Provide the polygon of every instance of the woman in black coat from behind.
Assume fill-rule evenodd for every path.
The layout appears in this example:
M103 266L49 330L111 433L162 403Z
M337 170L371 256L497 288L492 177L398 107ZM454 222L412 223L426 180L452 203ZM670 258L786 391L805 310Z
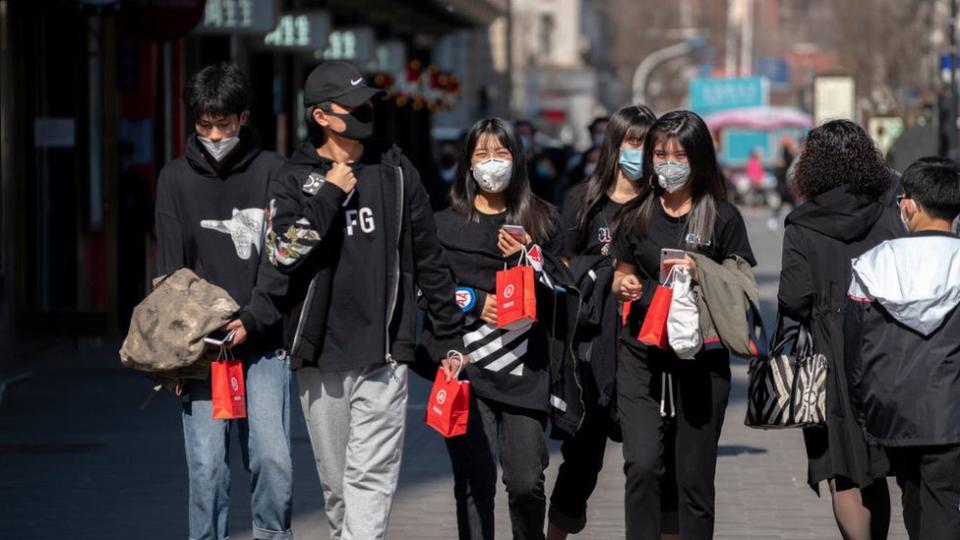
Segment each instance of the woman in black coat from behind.
M808 482L816 492L820 481L828 480L835 515L841 534L845 539L885 538L889 524L890 502L885 480L889 467L881 449L868 443L854 415L846 382L843 354L843 306L851 277L851 260L883 241L901 235L904 231L890 197L893 175L870 138L860 126L845 120L835 120L813 130L796 165L796 186L803 203L787 216L783 244L783 255L778 298L781 314L811 327L815 352L826 355L829 367L827 386L827 426L803 429L808 459Z

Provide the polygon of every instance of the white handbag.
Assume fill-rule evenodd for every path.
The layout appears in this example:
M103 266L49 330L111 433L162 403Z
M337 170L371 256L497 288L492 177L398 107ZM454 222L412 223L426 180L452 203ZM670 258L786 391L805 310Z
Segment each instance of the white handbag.
M691 286L692 279L688 270L685 266L676 266L672 290L672 296L667 323L667 330L669 345L679 358L687 360L693 359L702 346L702 338L699 325L699 312L696 298Z

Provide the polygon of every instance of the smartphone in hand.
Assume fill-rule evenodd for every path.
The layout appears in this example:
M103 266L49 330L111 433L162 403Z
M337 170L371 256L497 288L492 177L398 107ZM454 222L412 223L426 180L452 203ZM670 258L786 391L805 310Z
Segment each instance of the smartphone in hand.
M504 224L502 227L503 230L521 244L526 244L526 235L525 228L521 225Z
M213 332L204 338L204 342L215 347L222 347L229 344L232 340L235 334L236 330L231 330L228 332L222 329Z
M684 259L686 255L685 251L677 249L664 248L661 250L660 265L660 282L664 283L669 273L670 268L665 265L664 261L672 259Z

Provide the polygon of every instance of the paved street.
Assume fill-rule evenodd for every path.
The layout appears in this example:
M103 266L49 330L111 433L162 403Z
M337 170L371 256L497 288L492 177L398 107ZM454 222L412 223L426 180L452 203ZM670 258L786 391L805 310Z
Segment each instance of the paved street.
M120 367L115 344L82 342L79 351L70 346L51 347L31 362L32 377L8 387L0 407L0 537L23 539L165 539L186 537L186 478L178 404L170 395L161 394L141 410L149 385L144 377ZM744 428L746 362L735 362L734 387L722 438L717 478L717 538L760 539L838 538L827 496L819 499L804 483L806 463L799 431L767 432ZM391 539L456 538L451 467L440 437L423 425L423 405L429 386L419 378L412 383L403 471L390 525ZM299 538L324 538L326 534L320 491L302 418L295 408L293 437L296 479L294 529ZM608 446L607 464L589 508L590 523L580 538L613 539L623 537L623 478L620 446ZM768 322L772 322L779 257L779 236L765 228L766 213L748 212L751 241L760 263L757 274ZM246 476L239 466L239 452L233 452L232 537L241 540L252 538ZM502 492L498 502L497 537L509 539L509 524ZM558 445L553 445L547 485L549 494L559 460ZM906 538L896 503L890 538ZM891 483L894 500L899 502L899 491Z

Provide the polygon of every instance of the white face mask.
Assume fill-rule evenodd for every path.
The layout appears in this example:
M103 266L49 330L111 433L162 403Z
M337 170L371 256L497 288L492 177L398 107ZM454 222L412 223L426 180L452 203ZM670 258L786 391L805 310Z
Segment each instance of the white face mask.
M899 211L900 218L903 224L905 229L910 233L909 221L911 220L906 215L902 203L901 204Z
M221 162L236 146L240 140L238 136L222 139L219 141L215 142L208 138L200 136L197 138L209 154L217 163Z
M509 185L512 173L512 161L502 159L492 158L480 162L474 165L472 169L473 176L483 191L490 193L499 193L505 190Z

